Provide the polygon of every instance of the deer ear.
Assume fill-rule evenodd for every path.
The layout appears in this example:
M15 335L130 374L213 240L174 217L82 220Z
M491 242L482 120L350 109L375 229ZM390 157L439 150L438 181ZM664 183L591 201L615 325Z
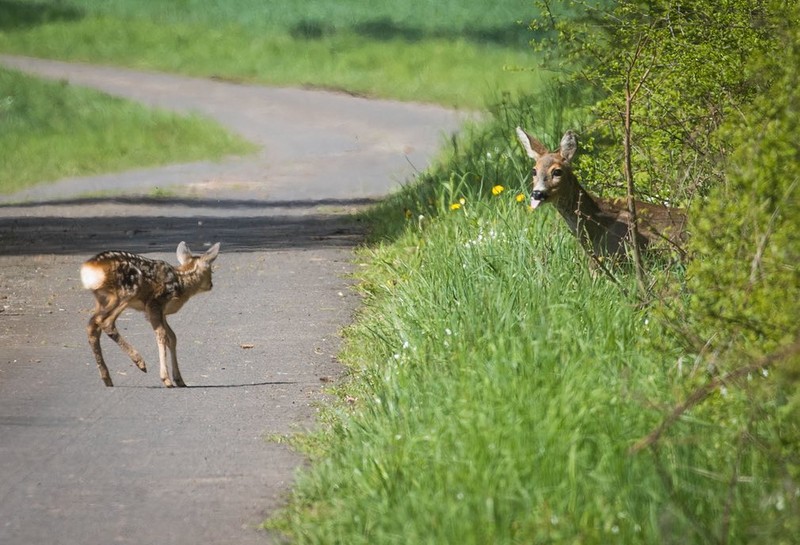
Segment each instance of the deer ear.
M186 263L192 256L192 254L185 242L181 241L177 248L177 252L176 252L178 260L181 265Z
M206 251L202 258L206 262L210 263L214 261L218 255L220 248L220 244L221 243L217 242Z
M577 151L577 139L575 133L572 131L567 131L561 139L559 152L563 159L568 163L571 161Z
M519 140L523 148L526 152L528 156L536 161L538 161L540 157L548 153L548 151L543 144L536 139L527 134L522 128L516 126L516 132Z

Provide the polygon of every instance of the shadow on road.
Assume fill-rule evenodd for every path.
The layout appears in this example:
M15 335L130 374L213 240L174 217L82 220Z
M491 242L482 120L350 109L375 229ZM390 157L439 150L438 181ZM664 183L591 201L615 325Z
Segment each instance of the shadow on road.
M250 252L287 249L342 248L354 247L363 240L364 228L359 221L341 209L369 204L367 199L343 200L271 202L174 199L159 199L155 200L115 198L48 202L46 206L92 206L105 205L109 208L101 214L82 217L78 214L60 215L55 211L51 216L40 210L34 214L25 213L26 209L40 207L43 203L17 206L0 206L0 243L0 255L33 255L42 254L89 255L112 248L140 253L157 252L171 252L182 239L198 250L204 243L221 242L226 251ZM136 204L130 216L122 211L127 204Z
M104 198L92 197L28 202L20 203L0 203L0 212L4 209L31 209L40 207L44 205L67 206L87 206L108 204L123 205L147 205L167 210L172 207L179 206L185 206L195 208L211 208L224 210L243 209L269 210L274 209L311 209L322 206L338 207L355 206L365 206L375 204L381 200L372 198L300 200L282 200L270 201L250 199L200 199L183 197L117 196Z
M183 389L190 390L221 389L243 388L265 386L288 385L296 385L301 383L297 381L264 381L262 382L255 382L228 384L189 384L184 388L178 388L174 390L179 391ZM156 385L115 385L114 388L129 389L141 389L164 390L165 388L162 384Z

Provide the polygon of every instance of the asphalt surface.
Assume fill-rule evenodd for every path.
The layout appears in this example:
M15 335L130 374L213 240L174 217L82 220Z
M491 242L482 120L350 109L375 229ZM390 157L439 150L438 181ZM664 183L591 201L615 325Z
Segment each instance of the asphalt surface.
M264 519L283 503L302 456L269 437L312 428L324 387L343 373L336 360L340 330L349 323L360 301L347 276L353 269L353 248L362 240L363 230L347 214L383 196L426 165L442 140L458 127L464 116L432 106L368 100L335 93L270 88L0 55L0 64L43 76L92 87L153 106L209 116L261 146L259 154L212 163L195 163L59 181L0 199L0 543L7 545L106 545L114 543L197 544L278 544L281 538L258 528ZM115 387L103 387L84 333L94 298L79 286L78 269L83 260L105 249L122 249L176 262L174 252L181 239L197 252L220 241L213 291L194 297L170 322L178 337L178 355L187 389L165 389L158 379L155 337L141 314L129 310L117 321L123 335L142 352L151 372L142 374L107 337L102 342ZM153 188L169 188L170 199L150 199Z

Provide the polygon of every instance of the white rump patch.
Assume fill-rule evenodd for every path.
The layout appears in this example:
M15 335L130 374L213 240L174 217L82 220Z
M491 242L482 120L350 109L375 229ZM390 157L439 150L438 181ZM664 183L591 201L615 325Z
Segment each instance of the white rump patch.
M101 287L105 279L105 271L101 268L94 265L84 264L81 268L81 280L85 289L95 290Z

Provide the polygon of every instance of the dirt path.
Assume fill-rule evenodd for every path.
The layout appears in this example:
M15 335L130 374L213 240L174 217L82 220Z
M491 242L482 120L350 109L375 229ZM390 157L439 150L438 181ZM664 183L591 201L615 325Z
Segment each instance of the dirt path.
M64 79L157 106L211 116L264 147L258 155L216 163L199 163L62 181L3 199L0 209L0 544L106 545L110 543L213 544L273 543L277 539L256 527L281 503L301 457L267 437L312 426L323 383L341 372L335 360L339 330L347 324L359 302L344 276L352 270L352 247L360 240L361 228L346 217L348 211L381 196L426 164L443 135L457 129L461 116L435 107L366 100L337 94L247 86L165 75L0 56L0 63L51 78ZM83 332L93 298L78 286L78 267L84 259L105 248L127 249L175 262L174 249L182 239L197 250L217 240L223 244L211 293L198 296L170 321L178 336L183 375L190 389L162 389L156 373L141 374L107 338L103 342L116 388L103 388ZM140 314L127 313L118 321L124 335L141 350L152 370L157 358L152 333ZM144 197L155 187L168 187L175 198L154 200ZM112 190L116 196L96 199L84 196Z

